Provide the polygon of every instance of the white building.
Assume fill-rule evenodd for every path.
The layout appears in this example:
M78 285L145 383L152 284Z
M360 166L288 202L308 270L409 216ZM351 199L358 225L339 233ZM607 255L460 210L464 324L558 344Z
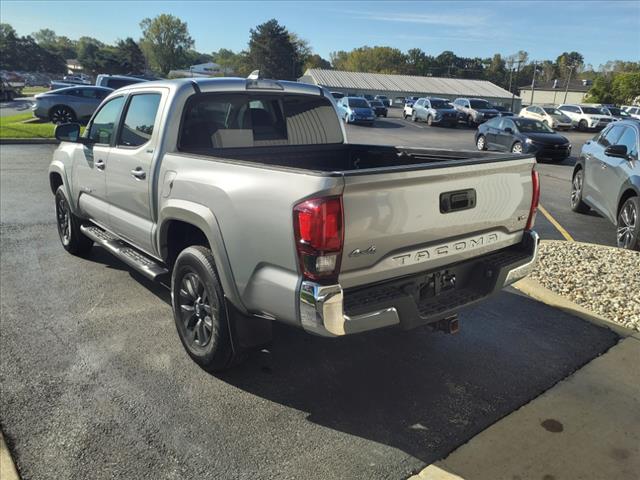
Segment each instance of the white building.
M512 93L486 80L432 77L355 72L319 69L308 69L298 81L322 86L332 91L340 92L349 95L385 95L393 100L412 96L425 97L430 96L453 100L459 97L476 98L486 99L492 103L510 108L512 100ZM519 111L521 104L521 99L517 96L513 96L514 111Z
M530 86L524 86L520 87L520 96L524 105L539 104L552 104L556 105L565 103L572 104L580 104L584 102L584 99L591 87L591 81L577 79L570 82L567 89L567 80L554 80L550 82L540 83L535 83L533 90Z

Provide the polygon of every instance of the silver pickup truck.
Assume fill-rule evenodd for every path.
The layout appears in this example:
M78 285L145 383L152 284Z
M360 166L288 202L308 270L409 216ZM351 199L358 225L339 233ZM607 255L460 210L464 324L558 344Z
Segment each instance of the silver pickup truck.
M330 93L316 86L275 80L219 78L145 82L118 89L104 100L81 136L78 124L58 125L55 136L62 141L49 167L50 187L55 196L58 231L63 247L72 254L86 255L96 243L152 280L170 279L174 317L179 336L190 357L212 372L230 367L248 348L269 342L273 320L300 327L313 334L338 336L391 326L406 328L429 324L451 331L457 327L454 313L528 274L535 260L539 236L532 230L540 189L533 156L349 144Z

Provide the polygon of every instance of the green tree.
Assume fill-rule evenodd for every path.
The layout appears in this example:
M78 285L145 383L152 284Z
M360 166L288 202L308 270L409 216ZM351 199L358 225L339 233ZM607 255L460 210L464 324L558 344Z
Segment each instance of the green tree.
M183 22L177 17L167 14L162 14L152 19L147 17L139 23L142 30L142 37L140 45L151 65L154 69L166 75L172 69L181 66L184 62L186 52L195 44L189 33L187 24Z
M317 54L311 54L306 60L304 64L303 71L311 68L322 69L331 69L331 63L323 58Z
M577 72L579 72L584 64L584 59L582 55L577 52L573 51L571 52L564 52L556 58L556 62L558 73L561 78L567 78L569 74L569 71L573 68L572 76Z
M246 76L250 71L247 61L247 56L246 52L235 53L231 50L223 48L212 53L212 61L220 65L222 69L226 70L227 72L242 76Z
M45 28L31 34L32 37L41 47L52 50L55 48L57 41L57 36L53 30Z
M98 53L105 45L96 39L91 37L83 36L77 41L77 58L84 70L93 74L100 73L105 73L100 71L102 66L101 62L98 58Z
M617 103L612 88L613 75L600 75L594 80L593 84L588 93L586 101L590 103Z
M625 72L616 74L612 82L612 88L614 95L617 104L630 104L637 101L640 97L640 72Z
M19 61L17 46L18 44L18 37L15 30L10 24L4 23L0 23L0 68L10 70L14 70Z
M146 68L146 60L142 51L137 43L131 38L129 37L123 40L119 40L116 45L115 51L115 55L119 63L119 67L121 73L134 74L141 74L145 72Z
M295 80L301 75L302 63L298 49L299 45L293 42L290 34L285 27L280 25L274 18L250 30L249 47L247 53L247 62L250 68L260 70L262 76L277 79Z

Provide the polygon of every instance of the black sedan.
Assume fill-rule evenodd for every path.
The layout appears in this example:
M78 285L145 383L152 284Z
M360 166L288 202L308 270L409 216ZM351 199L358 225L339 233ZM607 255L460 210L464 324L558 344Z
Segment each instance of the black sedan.
M517 153L535 154L537 160L545 160L562 161L571 155L571 145L568 139L556 133L541 121L520 117L496 117L480 125L475 135L476 146L480 150L492 149Z
M369 105L370 104L372 109L374 110L376 117L382 116L386 118L388 114L388 110L384 103L380 100L373 100L369 101Z

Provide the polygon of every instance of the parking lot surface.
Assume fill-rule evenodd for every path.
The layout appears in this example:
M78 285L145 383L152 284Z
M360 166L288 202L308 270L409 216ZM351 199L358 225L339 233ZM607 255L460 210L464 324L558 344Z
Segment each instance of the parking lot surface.
M2 146L0 158L1 232L1 277L0 364L2 427L24 479L181 478L243 478L394 479L406 477L442 457L491 424L532 399L616 343L618 338L611 332L545 306L509 290L461 314L461 332L453 336L433 333L424 328L406 332L390 330L337 339L318 338L290 328L276 326L273 344L268 351L254 353L242 367L217 377L200 370L182 349L173 325L168 290L141 278L97 246L86 260L68 255L59 244L46 172L54 146ZM349 127L351 141L358 135L371 142L379 139L371 128L356 132ZM471 131L451 131L472 148ZM395 135L407 127L381 127ZM403 120L386 120L391 126Z

